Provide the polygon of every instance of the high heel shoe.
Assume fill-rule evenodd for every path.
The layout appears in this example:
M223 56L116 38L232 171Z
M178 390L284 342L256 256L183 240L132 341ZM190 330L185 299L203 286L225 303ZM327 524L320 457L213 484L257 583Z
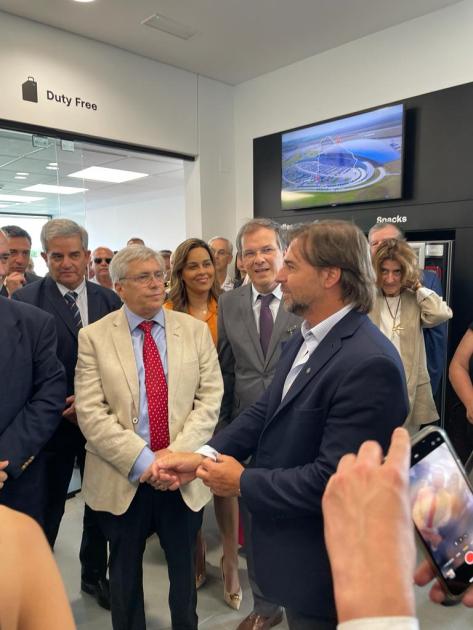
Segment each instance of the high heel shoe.
M198 534L196 547L195 560L195 576L196 590L203 586L207 579L206 572L206 544L204 540L202 534L201 529Z
M221 574L223 585L224 602L231 608L238 611L240 607L242 600L242 590L240 586L238 593L231 593L227 591L226 592L225 577L223 566L224 557L222 556L220 562Z

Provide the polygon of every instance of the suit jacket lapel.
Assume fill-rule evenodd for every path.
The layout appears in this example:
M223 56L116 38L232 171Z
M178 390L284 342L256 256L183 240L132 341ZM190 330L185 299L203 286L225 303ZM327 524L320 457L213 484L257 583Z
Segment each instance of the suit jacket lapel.
M88 322L89 324L93 323L97 321L101 318L102 314L99 310L99 301L97 298L98 291L96 287L92 282L86 281L87 298L88 316Z
M240 290L240 296L241 298L239 306L239 315L247 330L250 338L254 346L256 354L260 362L264 365L265 361L256 325L252 302L252 287L250 283Z
M284 307L282 298L279 305L279 306L272 333L265 360L265 365L268 365L271 359L279 345L282 336L289 326L290 315Z
M130 331L127 318L123 306L117 313L113 322L112 337L115 348L132 396L136 412L139 413L139 383L136 363Z
M167 309L163 309L165 321L166 347L167 349L168 382L168 408L172 409L174 405L181 368L182 356L182 343L180 343L181 335L181 327L178 321L173 318L173 312Z
M45 280L45 296L55 311L63 321L73 336L77 339L78 335L78 330L73 319L72 313L56 284L49 276Z

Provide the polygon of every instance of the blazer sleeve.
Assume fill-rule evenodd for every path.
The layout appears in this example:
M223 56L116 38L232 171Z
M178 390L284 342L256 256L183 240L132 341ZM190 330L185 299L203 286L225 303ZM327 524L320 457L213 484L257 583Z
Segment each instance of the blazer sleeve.
M389 357L378 355L358 361L353 369L345 375L336 390L325 418L314 415L314 422L324 422L324 430L318 455L313 462L300 466L286 469L246 468L241 477L241 496L247 507L254 515L277 518L292 518L307 517L321 514L321 500L328 480L335 471L341 457L347 453L356 453L363 440L377 440L386 451L392 432L395 427L403 424L408 412L408 402L404 375L401 366ZM294 430L298 430L294 407L286 421L294 423Z
M8 459L10 463L6 470L14 478L19 477L31 459L36 456L53 434L61 420L61 414L65 407L66 389L66 381L64 369L56 354L56 332L53 317L43 312L34 327L30 324L31 329L36 331L34 342L32 363L31 388L31 395L8 426L0 436L0 459ZM27 374L19 375L18 379L28 378Z
M103 387L95 345L89 333L88 326L79 331L79 347L75 378L75 403L79 425L87 441L87 448L113 466L124 476L128 476L138 456L146 445L145 441L130 428L123 426L107 400Z
M436 326L452 318L452 311L445 301L436 293L432 290L426 295L422 294L422 288L416 292L416 298L420 308L421 314L421 323L422 327L431 327Z
M214 430L218 417L223 390L222 377L216 351L208 326L199 326L200 335L196 341L197 348L199 376L198 383L194 396L194 404L181 429L168 447L173 451L194 451L209 440ZM195 337L198 334L196 330Z
M234 396L235 376L235 360L232 347L227 335L225 324L224 312L225 308L224 306L225 300L220 298L218 313L218 341L217 345L218 355L223 381L223 395L219 417L219 424L225 426L232 421Z

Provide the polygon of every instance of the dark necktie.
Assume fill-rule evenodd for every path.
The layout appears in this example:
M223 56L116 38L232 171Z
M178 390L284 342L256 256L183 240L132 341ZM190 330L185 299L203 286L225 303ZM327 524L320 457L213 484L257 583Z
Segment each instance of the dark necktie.
M149 426L150 434L150 448L154 452L168 447L170 442L169 432L168 409L168 389L165 375L159 352L151 333L151 329L155 323L154 321L144 321L139 324L139 328L144 331L143 350L143 361L145 372L145 383L148 405Z
M258 298L261 302L259 322L260 341L264 356L266 356L274 324L270 304L274 297L273 293L266 295L259 294Z
M74 323L77 329L82 328L82 321L80 312L77 303L78 294L74 291L68 291L64 296L64 297L73 317Z

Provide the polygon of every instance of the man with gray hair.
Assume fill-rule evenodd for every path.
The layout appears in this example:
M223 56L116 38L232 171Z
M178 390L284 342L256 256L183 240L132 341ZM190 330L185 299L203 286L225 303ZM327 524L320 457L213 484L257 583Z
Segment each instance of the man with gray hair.
M194 558L196 536L202 521L202 509L212 496L200 481L192 483L180 492L167 492L166 482L155 487L141 481L154 461L175 450L192 450L211 437L217 420L222 394L222 381L216 352L207 324L186 314L161 308L165 299L163 259L158 253L144 246L134 245L118 251L111 263L110 270L114 287L124 304L121 309L80 331L78 360L76 372L76 402L79 424L87 440L87 451L83 488L85 501L96 513L110 543L110 576L112 623L114 630L146 630L143 595L142 560L147 538L153 532L157 533L166 555L170 583L169 600L172 627L181 630L197 630Z
M213 236L208 242L214 256L214 264L218 283L223 291L228 291L233 289L233 281L228 273L228 269L233 257L233 245L227 238L220 236Z
M121 302L117 295L111 290L86 281L86 271L90 256L87 231L69 219L52 219L44 225L41 233L42 255L49 269L48 276L15 292L13 298L36 306L52 314L55 320L58 341L57 354L66 371L67 381L67 392L60 425L46 447L49 460L47 470L48 480L47 515L45 525L45 532L51 547L55 543L64 510L68 489L76 458L82 474L85 460L85 440L77 424L74 393L74 378L77 355L78 333L81 328L120 308ZM107 565L107 550L106 541L99 528L94 514L86 505L84 513L84 526L80 554L82 569L81 587L83 591L93 595L102 607L109 607L108 585L105 578Z

